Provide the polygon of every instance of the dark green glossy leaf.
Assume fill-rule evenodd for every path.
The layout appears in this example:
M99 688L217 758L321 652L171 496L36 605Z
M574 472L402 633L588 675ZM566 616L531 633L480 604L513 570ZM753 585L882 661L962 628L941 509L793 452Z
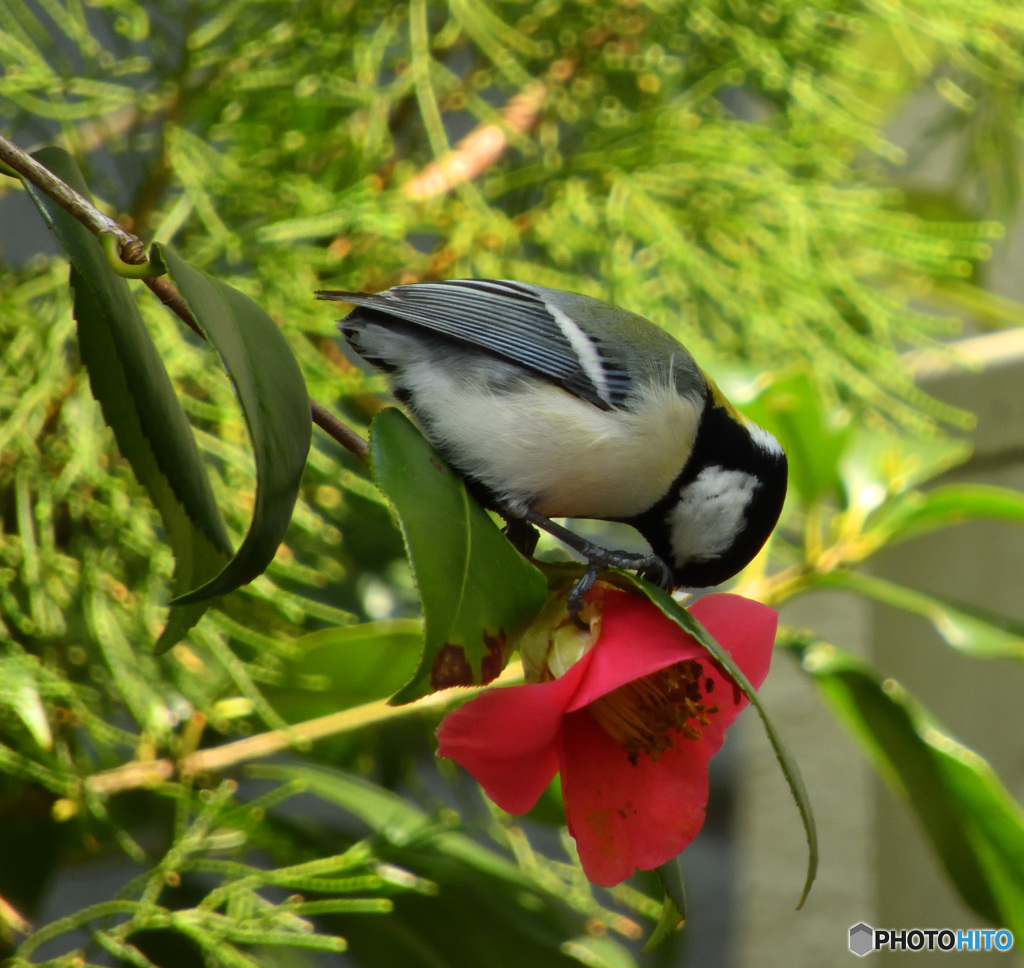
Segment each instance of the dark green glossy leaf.
M916 491L908 494L881 513L879 521L871 526L883 529L889 540L903 540L935 530L974 520L991 519L1024 526L1024 494L1011 489L979 484L952 484L938 487L926 492Z
M997 923L1009 926L1019 938L1024 930L1024 811L1005 788L990 764L971 750L932 730L925 733L930 746L935 749L945 784L960 806L968 812L967 830L971 845L986 876L988 888L996 900L1000 914Z
M390 407L377 415L371 428L371 467L376 482L391 504L401 528L421 596L426 626L423 657L416 675L395 698L396 702L411 701L434 689L489 681L500 671L517 634L529 623L544 602L547 585L541 573L509 544L490 517L467 492L463 481L449 468L407 418L398 410Z
M230 555L230 542L191 429L125 280L111 271L95 237L48 198L26 186L72 261L72 284L81 355L88 372L92 390L117 441L118 447L161 515L175 556L174 593L179 593L215 575ZM163 650L176 643L204 612L209 604L172 605L165 628L156 646ZM83 195L89 191L71 156L59 148L46 148L34 157Z
M281 682L263 686L263 692L274 707L287 722L298 722L393 695L415 672L423 647L423 624L421 620L397 619L324 629L298 638L290 644L301 652L298 658L288 663Z
M930 621L945 641L959 651L977 658L1024 658L1024 625L970 606L908 588L878 577L859 572L837 571L818 576L814 581L817 586L837 587L857 592L881 603L916 614Z
M630 573L619 572L620 577L625 577L645 594L659 609L699 642L718 663L733 679L757 711L800 813L805 830L809 852L807 876L798 906L802 906L816 877L818 861L818 845L815 821L806 788L796 760L783 743L752 685L728 653L687 610L661 589Z
M797 643L804 667L882 775L907 796L944 867L966 903L986 919L1019 932L1024 928L1024 812L1007 792L988 763L950 737L902 687L858 659L828 645Z
M230 592L262 574L272 560L287 530L297 496L311 439L310 404L302 374L284 336L264 310L241 292L187 264L167 245L154 245L151 258L168 272L207 339L215 347L233 383L252 440L256 471L256 497L250 529L238 551L217 576L175 600L176 604L194 603Z

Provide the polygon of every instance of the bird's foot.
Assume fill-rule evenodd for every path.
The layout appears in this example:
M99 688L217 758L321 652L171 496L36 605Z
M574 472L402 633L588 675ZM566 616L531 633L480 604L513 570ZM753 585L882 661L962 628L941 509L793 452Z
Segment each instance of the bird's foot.
M586 595L592 588L601 569L611 567L634 571L645 579L670 592L673 586L672 572L665 561L656 555L606 549L587 540L531 509L509 511L505 514L508 525L506 533L516 546L522 548L517 542L517 537L527 532L532 533L536 545L536 527L545 530L579 553L587 562L587 569L570 592L567 601L568 611L574 623L582 629L589 628L580 617Z
M576 549L587 559L588 565L582 577L577 582L569 594L567 601L568 611L575 625L583 629L589 628L582 620L579 614L584 604L584 599L593 586L602 568L610 567L634 571L641 577L657 585L665 591L671 591L673 586L671 572L664 560L657 556L606 549L588 542L582 542L588 547Z

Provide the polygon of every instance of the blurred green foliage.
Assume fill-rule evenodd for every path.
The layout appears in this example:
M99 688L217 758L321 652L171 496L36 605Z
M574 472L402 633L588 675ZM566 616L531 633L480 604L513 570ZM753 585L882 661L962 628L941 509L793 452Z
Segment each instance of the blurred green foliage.
M330 311L311 297L322 286L369 290L439 276L503 276L592 293L642 313L676 333L711 372L748 389L735 399L780 434L790 452L794 487L763 596L776 601L818 585L841 584L961 629L978 654L1019 654L1020 630L909 590L868 586L855 567L890 541L976 515L1019 522L1020 496L1002 492L922 492L917 486L957 457L940 430L970 419L919 392L898 354L956 334L963 316L980 325L1024 319L1019 308L986 292L982 262L1020 198L1024 10L998 0L815 0L811 2L550 0L316 0L304 3L191 0L8 0L0 6L0 127L20 144L60 143L77 156L100 203L145 239L171 244L190 262L247 294L281 326L313 397L364 430L380 405L381 381L348 365L335 345ZM320 646L326 640L410 666L410 628L384 621L416 614L417 596L388 507L361 465L316 435L286 540L265 576L219 603L166 658L150 652L165 623L173 561L157 517L92 401L71 322L66 261L29 251L7 230L0 279L0 851L20 861L0 868L1 939L20 937L16 912L34 918L54 872L86 855L122 850L147 872L111 907L53 929L90 928L87 959L102 950L129 964L165 964L168 926L187 935L210 964L274 964L269 945L331 946L336 932L352 939L360 965L479 964L481 949L496 963L633 964L625 945L659 908L629 887L595 899L568 855L547 860L502 816L480 823L495 849L453 840L451 810L416 766L435 722L428 716L340 737L301 755L305 765L265 776L273 803L244 806L212 777L172 776L152 789L106 796L83 780L136 759L171 757L301 719L305 689L309 716L382 697L373 675ZM235 548L252 519L255 475L249 437L218 359L135 283L140 310L192 425ZM348 914L309 933L280 890L296 865L339 854L369 879L383 871L408 893L385 920ZM349 814L374 803L354 830L281 811L297 788ZM963 162L947 188L921 191L914 165L948 139ZM483 125L501 147L487 156L470 137L455 153L475 177L448 186L433 164ZM810 670L836 691L856 673L861 709L884 710L870 671ZM932 122L919 142L896 145L911 105L926 103ZM0 217L17 202L18 183L3 178ZM929 787L969 811L954 780ZM1016 845L1019 824L1009 809L997 833ZM983 906L1017 904L1015 890L995 897L989 884ZM919 720L897 711L909 749ZM491 936L467 938L470 923L486 916ZM161 900L176 874L189 890ZM379 902L380 883L365 881L366 897ZM672 944L651 962L670 964Z

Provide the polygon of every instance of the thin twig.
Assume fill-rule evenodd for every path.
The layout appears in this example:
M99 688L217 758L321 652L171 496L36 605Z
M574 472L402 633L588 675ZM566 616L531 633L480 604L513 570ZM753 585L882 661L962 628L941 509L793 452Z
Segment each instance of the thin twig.
M462 184L476 179L500 158L509 145L509 131L519 134L525 133L536 119L548 90L544 82L536 81L511 99L501 112L503 123L488 123L477 127L444 156L433 161L402 187L403 194L414 199L424 199L441 195Z
M244 762L269 756L296 747L303 747L318 740L398 718L429 711L443 710L448 706L472 697L485 687L475 686L433 693L415 702L401 706L390 706L384 699L314 719L283 729L278 729L215 747L194 752L176 762L169 759L130 762L119 767L90 776L85 781L85 788L92 794L109 795L130 790L157 786L177 776L186 777L223 771ZM522 682L522 666L516 663L506 668L498 679L487 685L507 685Z
M311 412L313 422L344 447L361 460L366 461L369 449L368 442L317 402L311 399Z
M160 301L194 332L205 340L205 336L180 293L172 283L163 276L142 279L146 285Z
M419 200L441 195L460 185L477 179L503 155L510 142L510 135L524 135L536 122L550 90L550 83L544 80L536 80L510 99L500 112L501 123L480 124L444 156L433 161L404 185L401 190L407 197ZM552 64L549 74L553 81L563 81L572 74L575 65L564 58Z
M69 186L20 148L0 135L0 159L38 188L97 236L107 234L115 236L119 242L122 258L130 264L140 264L146 261L144 246L140 239L125 230L113 219L99 211L94 204Z
M146 262L146 248L141 239L124 229L97 209L95 205L65 183L19 147L0 135L0 159L19 175L41 190L96 236L113 235L118 239L121 259L135 266ZM311 400L311 416L314 422L343 447L361 460L365 460L368 452L367 442L330 413L321 405ZM187 326L203 338L202 332L181 294L171 282L164 277L143 279L150 290Z
M32 925L26 920L21 915L6 899L0 896L0 939L11 940L13 933L27 934L32 931Z

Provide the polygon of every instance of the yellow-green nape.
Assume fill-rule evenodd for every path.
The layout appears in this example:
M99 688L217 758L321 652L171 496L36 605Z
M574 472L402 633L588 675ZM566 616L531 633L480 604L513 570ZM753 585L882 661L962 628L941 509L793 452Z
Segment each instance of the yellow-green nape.
M750 425L750 420L739 411L723 393L715 381L705 373L705 377L711 392L712 400L715 406L719 407L725 410L733 420L745 426Z

